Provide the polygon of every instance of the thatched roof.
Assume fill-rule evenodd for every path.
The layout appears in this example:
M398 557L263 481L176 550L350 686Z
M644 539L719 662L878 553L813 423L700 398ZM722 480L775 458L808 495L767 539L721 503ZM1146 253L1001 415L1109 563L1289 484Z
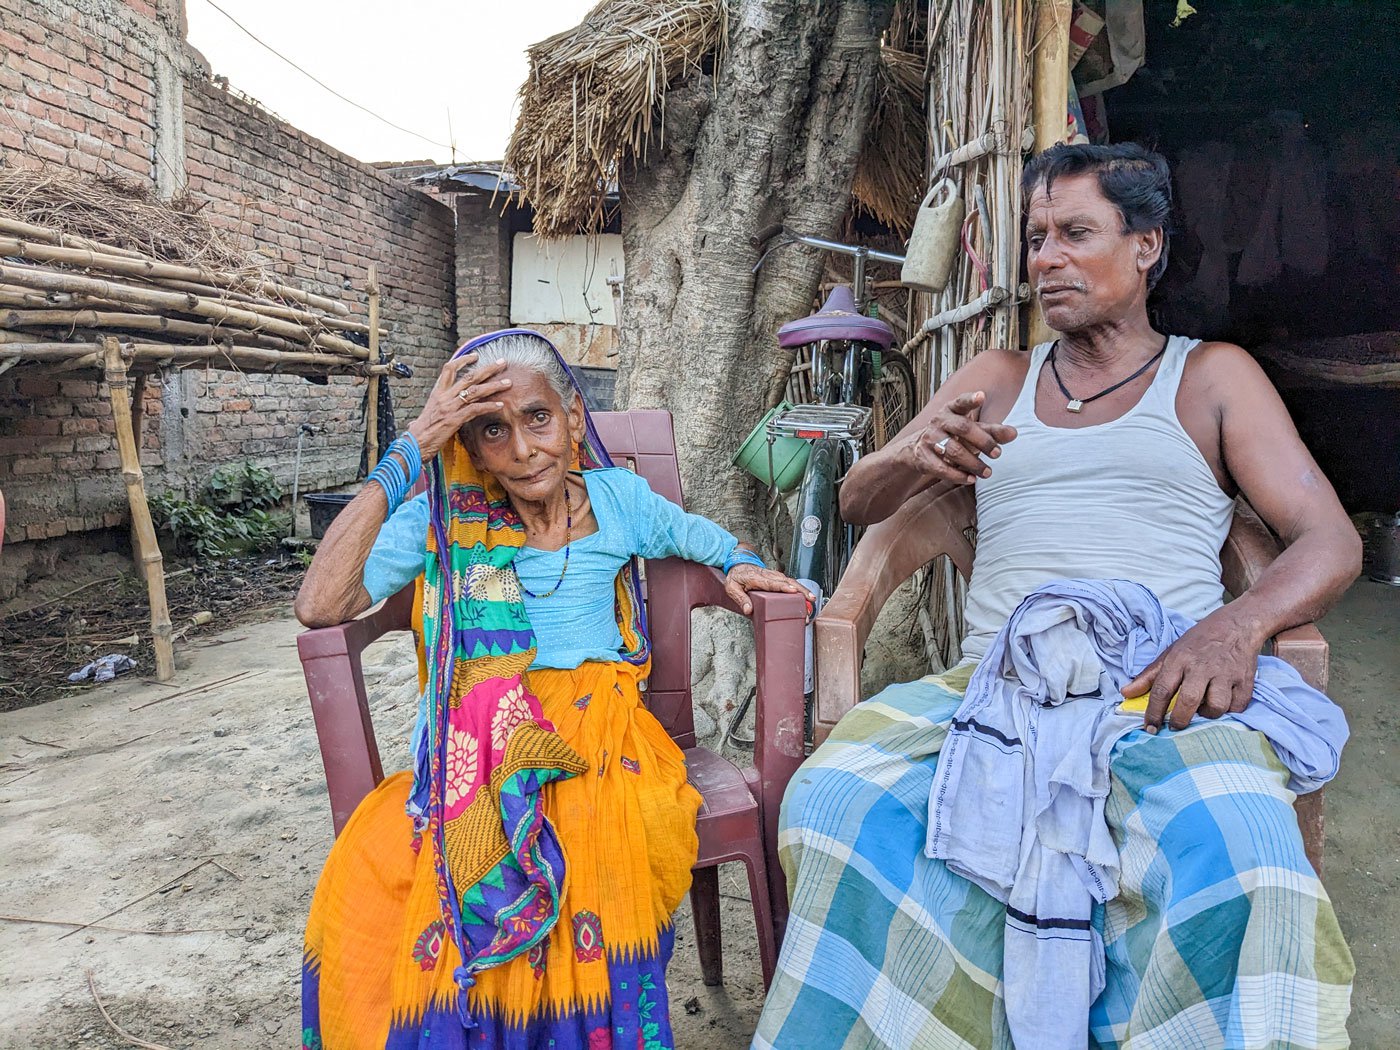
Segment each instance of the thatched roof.
M654 135L663 135L667 84L722 63L727 40L727 3L721 0L602 0L578 26L529 48L530 74L520 93L519 117L505 159L522 186L521 195L533 207L535 233L553 237L597 229L604 217L606 195L624 165L643 162ZM909 229L924 167L923 59L885 49L874 116L853 191L858 206L900 231Z
M882 50L871 126L858 165L852 190L857 206L902 235L910 233L917 203L923 194L927 128L925 117L925 75L923 58L887 47Z
M658 132L667 84L699 69L707 58L722 58L727 28L726 0L602 0L578 26L529 48L530 75L521 90L519 115L505 160L523 187L522 195L533 206L535 232L545 235L560 235L597 228L603 216L604 198L621 164L644 158L653 134Z

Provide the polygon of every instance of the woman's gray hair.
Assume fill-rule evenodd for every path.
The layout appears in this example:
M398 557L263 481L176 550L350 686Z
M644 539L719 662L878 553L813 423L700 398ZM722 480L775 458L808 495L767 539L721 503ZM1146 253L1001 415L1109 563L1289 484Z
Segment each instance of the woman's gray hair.
M571 407L576 390L570 376L552 348L542 337L523 334L515 334L500 337L478 348L478 363L468 367L466 375L502 359L510 366L542 375L557 394L566 408Z

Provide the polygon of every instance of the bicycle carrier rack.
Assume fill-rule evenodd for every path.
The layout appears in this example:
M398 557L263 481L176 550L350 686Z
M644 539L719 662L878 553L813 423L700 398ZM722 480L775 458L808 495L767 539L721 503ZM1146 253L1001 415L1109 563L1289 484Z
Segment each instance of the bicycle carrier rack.
M776 415L769 422L767 428L771 448L772 439L783 436L811 439L832 438L860 443L864 440L872 424L873 412L870 408L853 405L800 404Z

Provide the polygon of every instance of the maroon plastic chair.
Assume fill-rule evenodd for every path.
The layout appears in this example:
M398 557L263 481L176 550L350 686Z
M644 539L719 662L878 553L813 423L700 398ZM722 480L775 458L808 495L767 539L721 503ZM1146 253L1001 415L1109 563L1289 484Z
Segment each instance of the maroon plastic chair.
M718 754L696 746L691 693L691 612L708 605L738 611L723 589L723 578L717 570L676 559L663 559L644 565L645 601L653 653L652 671L644 695L650 710L684 752L691 782L704 797L697 821L699 843L691 899L703 979L708 986L723 982L717 864L741 860L747 868L765 986L772 980L780 928L786 917L786 889L777 859L777 818L783 790L802 759L805 600L796 594L751 593L757 664L755 767L743 771ZM362 673L361 654L368 645L389 631L409 629L413 592L410 586L386 600L380 607L345 625L302 632L298 644L326 774L335 831L338 835L356 806L383 778ZM680 504L682 496L670 414L661 410L594 414L600 437L616 463L634 468L657 493Z

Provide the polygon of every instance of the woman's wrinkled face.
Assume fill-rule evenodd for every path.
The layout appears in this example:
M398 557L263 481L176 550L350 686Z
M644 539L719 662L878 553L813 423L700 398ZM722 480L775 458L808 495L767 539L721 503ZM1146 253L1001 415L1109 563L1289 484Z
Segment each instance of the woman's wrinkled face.
M562 489L571 464L573 445L583 437L583 412L576 395L567 407L543 374L511 365L502 375L511 381L511 386L495 397L504 407L469 422L459 434L476 468L497 477L514 503L544 501Z

